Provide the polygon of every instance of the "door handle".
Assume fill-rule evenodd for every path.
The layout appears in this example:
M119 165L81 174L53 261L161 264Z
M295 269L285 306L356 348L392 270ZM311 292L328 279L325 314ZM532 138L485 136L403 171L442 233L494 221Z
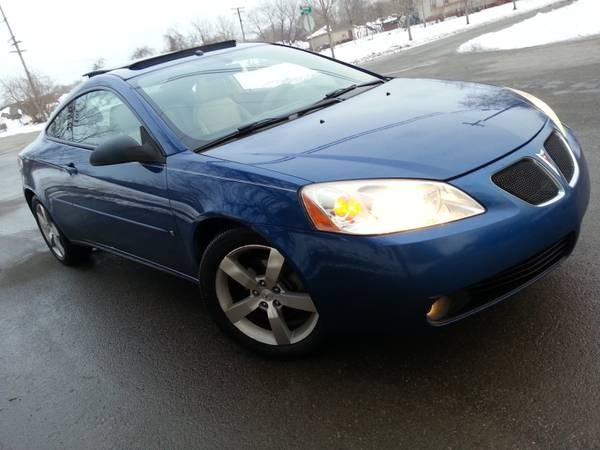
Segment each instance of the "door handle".
M71 175L73 175L77 174L78 171L77 168L73 162L69 163L65 166L66 171Z

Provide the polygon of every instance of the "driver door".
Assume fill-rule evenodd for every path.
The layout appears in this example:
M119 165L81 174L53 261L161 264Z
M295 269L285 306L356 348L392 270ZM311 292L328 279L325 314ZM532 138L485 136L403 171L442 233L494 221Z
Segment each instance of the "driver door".
M142 129L143 125L119 96L109 90L96 90L76 98L69 106L72 125L70 135L63 138L63 158L70 171L69 180L61 200L67 203L79 217L79 229L72 231L74 239L84 241L114 250L174 269L178 266L174 255L175 241L175 224L170 205L166 181L166 168L165 164L132 162L105 166L92 166L89 161L93 149L105 140L126 134L142 145L142 136L152 139Z

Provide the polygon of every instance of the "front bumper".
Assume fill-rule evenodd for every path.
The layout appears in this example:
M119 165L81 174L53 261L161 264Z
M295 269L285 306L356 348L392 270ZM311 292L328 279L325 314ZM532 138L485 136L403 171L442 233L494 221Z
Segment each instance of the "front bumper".
M568 242L557 260L535 272L503 294L478 303L470 312L478 311L519 290L537 279L570 253L579 234L579 229L589 201L590 185L587 167L578 142L570 131L567 139L576 157L580 172L577 183L572 187L564 180L564 195L560 200L543 207L532 206L500 189L490 180L493 174L524 157L536 157L553 128L548 124L532 141L512 154L478 170L449 182L468 193L486 207L486 214L425 230L373 237L354 236L266 227L264 236L283 252L300 273L324 320L338 324L368 315L381 319L423 321L433 302L438 298L464 292L466 288L479 285L517 267L527 266L539 255L561 242ZM468 311L455 317L467 316Z

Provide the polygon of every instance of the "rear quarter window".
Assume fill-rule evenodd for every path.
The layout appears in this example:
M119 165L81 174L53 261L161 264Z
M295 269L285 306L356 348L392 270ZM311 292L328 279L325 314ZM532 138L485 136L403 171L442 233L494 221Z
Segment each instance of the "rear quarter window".
M72 102L60 111L61 112L56 116L47 129L47 134L52 137L59 139L68 141L72 140L73 133L72 132L72 126L73 102Z

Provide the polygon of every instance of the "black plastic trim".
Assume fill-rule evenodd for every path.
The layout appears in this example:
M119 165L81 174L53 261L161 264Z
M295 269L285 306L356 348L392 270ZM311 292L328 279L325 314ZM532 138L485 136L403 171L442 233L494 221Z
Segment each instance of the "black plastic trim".
M237 43L235 40L227 40L229 41L224 41L185 49L162 54L133 62L133 63L109 69L94 70L84 74L83 76L92 77L110 72L119 69L140 70L166 62L182 58L196 55L200 56L207 52L215 51L223 49L236 47Z

